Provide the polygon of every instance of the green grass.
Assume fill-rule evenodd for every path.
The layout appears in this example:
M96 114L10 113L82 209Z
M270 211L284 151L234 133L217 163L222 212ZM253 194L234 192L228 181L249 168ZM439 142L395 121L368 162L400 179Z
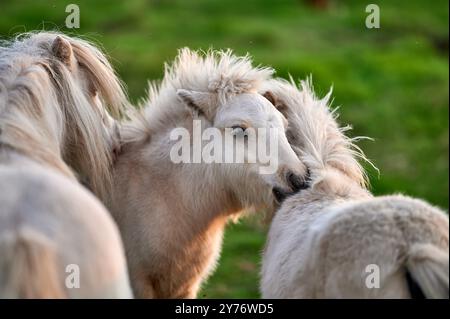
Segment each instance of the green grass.
M274 66L281 77L290 73L297 79L312 74L317 91L323 94L334 85L334 106L342 105L340 123L351 123L354 127L353 135L364 135L374 137L376 142L362 142L361 146L382 172L379 177L372 169L370 173L373 191L377 194L400 192L425 199L448 210L448 152L449 116L448 1L377 1L381 9L381 30L367 30L364 25L366 3L362 1L332 1L329 10L319 10L306 6L302 0L260 1L238 1L200 0L195 2L178 0L150 1L130 0L121 2L79 0L81 15L81 27L76 33L100 43L111 57L120 75L127 85L133 102L145 94L147 80L161 77L163 62L171 60L182 45L197 48L231 48L240 54L249 52L257 63ZM218 269L200 293L205 297L258 297L258 274L260 255L266 230L257 219L230 226L226 233L222 257ZM45 0L16 1L1 5L0 36L7 39L16 33L38 29L59 29L65 32L74 32L64 28L66 2Z

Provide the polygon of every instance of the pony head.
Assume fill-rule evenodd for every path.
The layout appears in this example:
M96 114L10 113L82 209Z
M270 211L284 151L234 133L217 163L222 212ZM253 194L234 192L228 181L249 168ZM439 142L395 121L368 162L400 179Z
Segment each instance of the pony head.
M237 57L230 51L209 52L203 57L187 49L182 49L173 66L166 66L166 71L173 83L182 84L181 86L174 85L179 100L187 107L193 118L201 119L207 128L214 128L217 133L210 136L213 144L219 142L223 157L217 157L219 179L234 182L244 178L254 185L259 185L261 180L270 186L277 200L306 186L306 168L299 160L286 139L287 120L274 106L271 101L258 93L259 86L272 75L273 70L267 68L253 67L249 56ZM227 161L227 155L233 154L233 160L230 155Z
M21 35L12 41L4 43L0 49L0 68L2 72L0 80L2 116L0 120L4 133L1 138L3 142L37 160L46 164L59 162L61 168L66 162L94 192L101 196L104 187L110 180L111 152L118 144L116 124L111 116L118 116L127 101L121 84L103 53L94 46L86 41L53 32L41 32Z
M314 93L310 79L300 82L299 89L291 78L290 82L283 79L273 79L266 82L260 91L263 95L270 95L272 101L275 106L289 121L287 132L287 137L291 146L310 172L313 185L319 185L327 174L336 175L336 173L342 174L365 189L367 185L367 176L357 159L362 159L372 165L359 147L353 143L362 137L350 138L344 134L351 128L350 126L338 127L336 110L331 110L329 106L331 91L322 99L318 99Z
M194 171L204 169L200 175L204 180L211 179L223 189L228 189L239 202L244 204L273 202L272 190L277 199L304 187L307 171L290 146L286 137L287 120L268 99L258 93L259 87L272 76L274 70L267 68L253 67L249 56L239 57L234 56L231 51L210 51L203 55L185 48L181 49L174 63L165 67L165 74L161 84L151 84L148 99L142 112L132 120L131 126L123 134L124 140L151 144L155 147L164 143L162 148L151 151L156 154L185 152L179 161L185 163ZM174 142L173 135L179 134L182 140ZM196 131L196 121L200 128ZM202 139L197 143L196 136ZM183 142L188 146L182 149ZM190 163L204 164L194 166ZM166 135L169 130L171 138ZM180 134L173 132L181 130ZM140 131L148 134L136 133Z
M207 129L202 130L202 137L206 136L208 144L202 143L202 155L206 154L214 159L215 163L223 163L219 166L218 175L222 175L220 180L240 180L244 178L255 185L262 184L254 179L263 181L271 187L276 200L280 202L286 195L306 187L306 168L300 161L290 146L286 136L287 120L271 103L268 99L257 93L251 92L238 93L222 102L215 93L181 90L176 91L180 98L191 111L198 116L206 116ZM208 114L212 105L215 113ZM256 186L248 185L250 189Z

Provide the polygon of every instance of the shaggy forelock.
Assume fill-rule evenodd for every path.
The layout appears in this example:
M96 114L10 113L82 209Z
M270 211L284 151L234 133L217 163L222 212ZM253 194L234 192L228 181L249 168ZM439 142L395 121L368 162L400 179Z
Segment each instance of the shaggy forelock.
M164 76L161 82L156 81L150 82L147 97L142 103L138 111L131 110L129 114L130 123L124 126L123 137L124 142L133 142L147 139L152 133L176 122L178 117L184 115L179 108L186 109L181 104L177 95L177 89L183 89L214 94L218 104L223 104L231 98L239 94L257 92L261 85L273 76L274 70L267 67L252 67L252 61L249 55L237 56L230 50L222 50L194 51L187 48L181 48L172 64L165 63ZM211 105L212 109L218 105Z
M252 62L249 55L240 57L233 55L232 50L220 51L210 50L204 54L186 48L182 48L177 57L172 65L165 64L165 75L162 86L170 86L177 89L183 89L214 93L218 94L219 100L223 101L232 96L256 90L263 82L271 77L273 73L273 69L262 67L253 67Z

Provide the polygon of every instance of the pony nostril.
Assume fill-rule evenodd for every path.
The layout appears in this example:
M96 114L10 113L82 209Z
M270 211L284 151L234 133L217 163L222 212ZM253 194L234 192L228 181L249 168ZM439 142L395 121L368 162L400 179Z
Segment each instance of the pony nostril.
M309 168L307 168L305 180L305 182L307 185L307 187L309 187L312 181L311 173Z
M290 171L287 175L287 180L290 186L295 191L297 191L305 189L308 187L308 183L304 179L297 175L291 172Z

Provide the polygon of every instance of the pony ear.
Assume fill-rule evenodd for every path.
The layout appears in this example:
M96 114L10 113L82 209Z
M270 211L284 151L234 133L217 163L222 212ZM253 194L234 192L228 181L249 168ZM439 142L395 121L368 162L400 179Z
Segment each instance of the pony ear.
M210 113L209 115L213 102L212 94L210 93L196 91L181 89L177 89L177 95L180 99L186 106L190 108L193 113L199 115L201 114L205 116L209 119Z
M52 51L56 58L66 65L69 69L73 70L73 68L75 64L75 60L72 47L70 43L65 39L59 36L57 36L53 42L52 47Z
M276 109L286 117L287 117L286 111L287 113L287 108L285 104L279 99L270 91L266 91L266 92L262 94Z
M275 106L276 106L277 102L276 98L275 97L271 91L266 91L266 92L262 94L265 98Z

